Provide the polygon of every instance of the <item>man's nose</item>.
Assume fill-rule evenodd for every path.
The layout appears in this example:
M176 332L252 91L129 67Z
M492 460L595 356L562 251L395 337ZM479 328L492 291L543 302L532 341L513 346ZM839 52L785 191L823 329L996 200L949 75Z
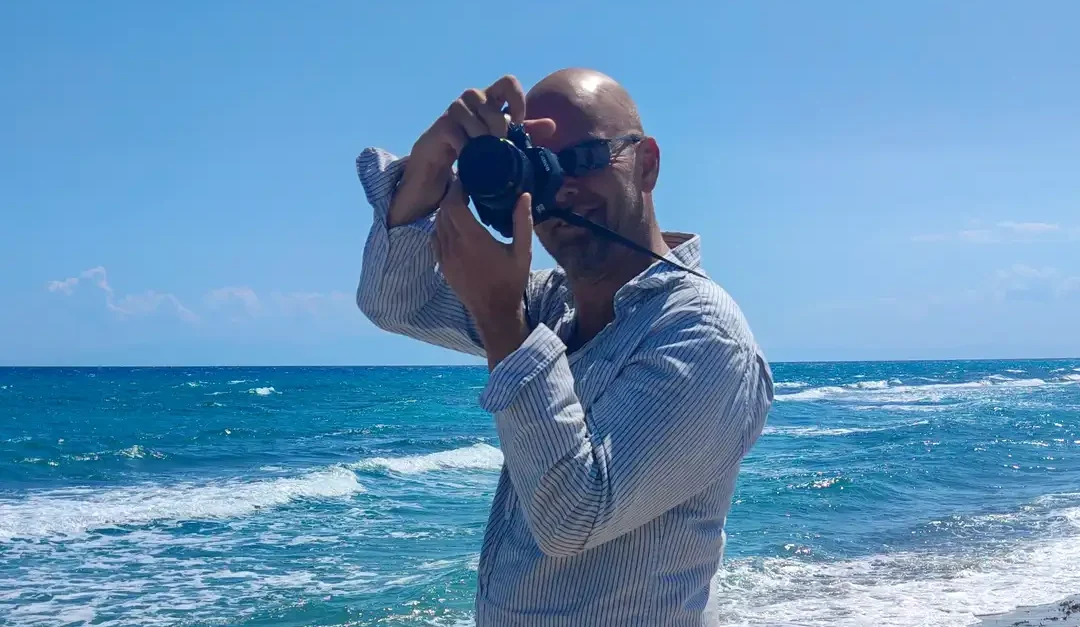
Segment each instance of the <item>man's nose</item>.
M571 177L566 177L561 187L556 193L555 197L556 205L560 207L568 207L572 202L578 191L576 182Z

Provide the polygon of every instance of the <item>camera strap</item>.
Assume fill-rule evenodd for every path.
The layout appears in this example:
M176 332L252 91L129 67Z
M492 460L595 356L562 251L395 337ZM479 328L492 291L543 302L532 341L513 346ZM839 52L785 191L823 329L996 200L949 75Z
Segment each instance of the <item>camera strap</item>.
M567 209L555 208L550 208L546 214L550 217L555 217L561 219L570 224L590 229L594 234L616 241L630 248L702 278L707 278L702 274L684 266L672 260L659 255L653 251L615 232L589 220Z

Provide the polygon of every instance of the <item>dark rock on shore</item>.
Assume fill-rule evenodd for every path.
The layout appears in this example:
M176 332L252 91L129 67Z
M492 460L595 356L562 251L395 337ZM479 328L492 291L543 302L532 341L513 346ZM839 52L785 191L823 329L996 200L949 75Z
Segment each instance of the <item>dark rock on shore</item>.
M1037 606L1022 606L1008 612L977 617L981 620L978 627L1065 627L1080 626L1080 594L1055 602Z

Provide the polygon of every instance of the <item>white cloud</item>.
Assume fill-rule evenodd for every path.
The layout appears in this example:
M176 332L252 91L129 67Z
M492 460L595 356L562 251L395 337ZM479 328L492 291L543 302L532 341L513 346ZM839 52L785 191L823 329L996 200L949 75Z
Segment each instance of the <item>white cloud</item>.
M72 294L73 291L79 281L78 277L72 277L61 281L59 280L48 281L47 288L50 292L56 292L58 291L68 295Z
M256 293L249 287L225 287L216 289L206 294L204 301L211 309L218 309L231 306L234 302L239 303L247 314L251 316L256 316L262 313L263 307Z
M273 291L266 297L260 297L252 288L245 286L231 286L216 289L207 293L203 299L208 309L219 311L232 312L231 320L235 322L271 316L293 317L300 316L322 316L334 310L351 312L355 304L346 292L334 291L328 293L318 292L287 292Z
M143 315L155 312L163 304L168 304L183 321L194 322L198 320L198 316L182 304L172 293L159 293L151 290L141 294L134 294L126 295L117 302L108 302L107 306L111 310L124 315Z
M239 323L257 318L321 317L331 314L355 313L355 305L350 294L341 291L321 292L271 292L268 298L261 298L250 286L226 286L206 292L202 299L204 313L217 312L227 314L231 321ZM107 270L99 266L87 270L74 277L46 282L45 287L48 292L70 296L83 284L93 285L105 295L106 310L123 317L143 316L162 310L172 311L180 319L190 322L200 321L200 316L186 306L173 294L151 290L142 293L118 294L109 283Z
M1080 276L1069 276L1052 267L1037 268L1023 264L1016 264L1011 267L997 272L994 285L994 294L1000 300L1050 301L1080 295Z
M91 281L107 294L112 295L113 291L109 285L107 279L107 274L105 268L101 266L98 266L84 271L77 276L72 277L62 280L57 280L49 281L46 286L50 292L62 292L67 295L72 294L79 283L83 280Z
M73 294L79 284L83 282L88 282L94 285L105 294L106 309L122 316L136 316L145 315L155 312L164 305L171 310L181 319L190 322L198 321L198 316L184 305L172 293L160 293L152 290L139 294L128 294L118 298L108 281L107 271L104 267L98 266L84 271L77 276L47 282L46 289L51 292L59 292L69 296Z
M1040 222L1024 222L1020 223L1008 221L997 224L1000 228L1021 234L1039 234L1057 232L1061 230L1060 225Z
M982 243L1052 241L1056 235L1059 239L1063 236L1075 239L1080 235L1080 227L1069 230L1058 224L1042 222L1026 222L1002 221L989 228L981 225L978 221L972 221L968 227L951 234L943 233L925 233L912 236L911 241L920 243L941 242L954 240L975 243Z
M97 267L87 270L81 273L80 277L86 279L93 280L98 287L109 295L113 295L113 291L107 280L107 273L104 267L98 265Z
M998 239L993 232L988 229L972 229L961 231L958 235L959 238L966 241L982 243L991 243L999 240Z
M300 292L288 293L272 292L271 298L281 313L291 316L301 314L316 316L321 315L333 307L353 307L353 301L345 292L333 291L328 294L313 292Z

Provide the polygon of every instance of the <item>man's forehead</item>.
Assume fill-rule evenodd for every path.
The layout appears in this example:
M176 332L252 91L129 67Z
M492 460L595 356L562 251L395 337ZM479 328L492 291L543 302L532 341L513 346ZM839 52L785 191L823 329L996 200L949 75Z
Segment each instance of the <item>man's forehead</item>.
M547 92L537 95L531 95L527 98L526 117L530 119L550 118L555 121L556 131L554 135L536 143L555 150L595 137L600 137L596 116L591 114L586 104L566 95Z
M635 105L627 92L611 78L599 73L583 70L572 70L553 74L533 87L526 96L526 117L531 119L550 118L555 121L556 129L554 136L535 142L555 151L589 139L613 137L634 131L642 132L641 125Z

